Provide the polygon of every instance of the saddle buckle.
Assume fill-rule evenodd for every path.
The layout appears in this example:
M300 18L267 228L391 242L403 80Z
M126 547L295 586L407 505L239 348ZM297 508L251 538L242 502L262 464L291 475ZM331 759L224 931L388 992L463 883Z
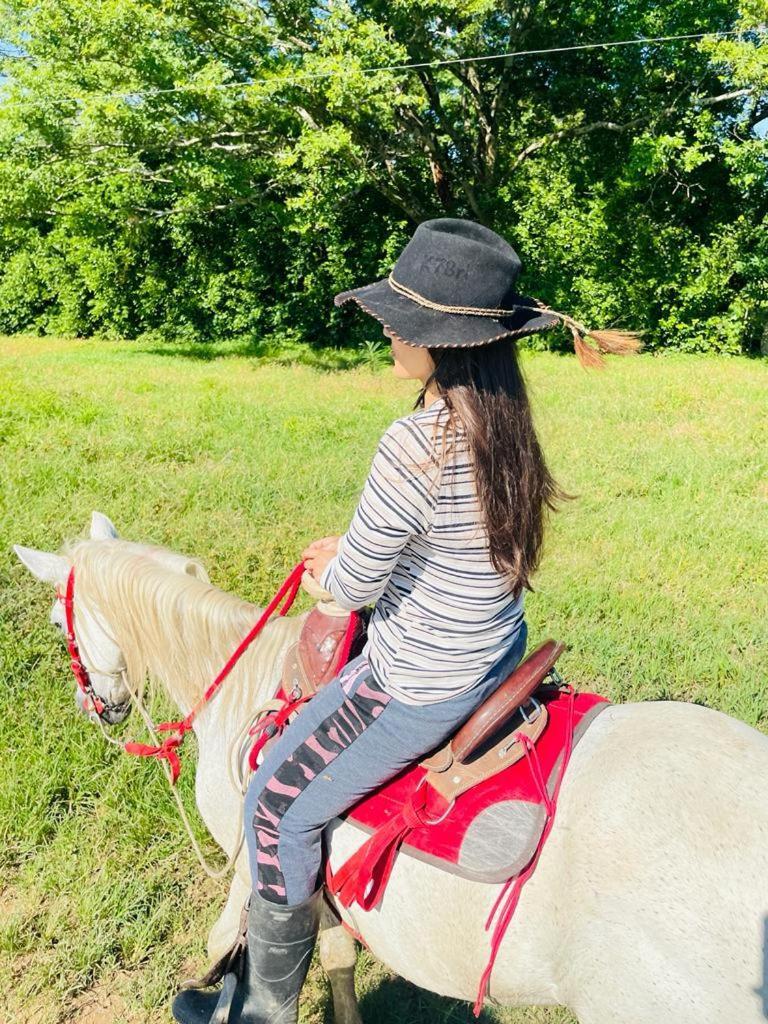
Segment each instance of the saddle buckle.
M430 818L425 815L420 814L418 815L423 824L432 826L440 823L448 816L455 806L456 799L454 796L450 801L445 811L439 816L434 818ZM427 777L425 774L419 781L413 792L414 797L418 792L427 782Z
M532 696L531 696L527 702L518 709L521 716L528 725L531 725L539 719L543 711L541 703ZM498 747L497 752L497 756L501 759L505 758L508 753L519 741L514 733L509 742Z
M549 670L545 678L551 679L553 686L562 687L565 685L565 681L563 677L554 664Z
M542 705L532 695L529 699L528 704L520 707L520 712L526 723L530 725L534 723L539 717L542 711ZM525 708L532 704L533 717L529 717L529 714Z

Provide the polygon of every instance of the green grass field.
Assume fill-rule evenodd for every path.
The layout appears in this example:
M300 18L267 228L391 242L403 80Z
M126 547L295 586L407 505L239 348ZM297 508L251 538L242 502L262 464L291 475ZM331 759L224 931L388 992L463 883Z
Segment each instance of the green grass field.
M47 622L53 594L17 563L10 550L14 542L50 550L83 531L94 508L109 514L126 538L158 542L202 558L216 584L264 604L308 540L345 529L379 436L391 420L409 411L416 391L375 361L343 369L343 356L330 354L311 365L276 365L230 350L150 350L134 344L9 338L0 343L1 524L0 529L0 746L4 756L0 782L0 1021L93 1024L169 1021L168 1001L177 981L204 966L204 939L222 904L226 885L205 878L189 849L157 763L125 758L76 712L65 652ZM670 698L704 703L768 729L768 362L695 356L612 358L605 374L585 373L570 355L522 354L542 443L558 482L581 497L551 519L542 566L526 599L530 649L550 635L569 645L559 665L576 687L600 690L615 700ZM363 1016L371 1024L470 1021L470 1006L419 992L362 954L357 969ZM327 985L315 964L304 996L303 1021L330 1021ZM563 1012L489 1010L482 1019L518 1024L565 1022ZM180 791L191 808L193 767L188 753Z

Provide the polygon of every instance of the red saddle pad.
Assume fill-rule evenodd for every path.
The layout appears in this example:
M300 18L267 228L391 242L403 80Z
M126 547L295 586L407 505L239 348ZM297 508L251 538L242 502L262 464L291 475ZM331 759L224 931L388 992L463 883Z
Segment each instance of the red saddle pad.
M400 851L435 864L451 872L480 881L495 882L505 881L521 871L534 853L546 821L546 813L526 758L518 762L461 795L444 818L431 825L414 828L404 839ZM401 810L426 773L420 765L414 764L352 807L342 817L366 832L373 833ZM544 689L536 694L536 699L547 706L549 720L535 747L550 796L560 767L568 719L568 694L552 688L549 693ZM590 693L577 693L574 705L574 744L580 739L589 724L609 704L605 697Z

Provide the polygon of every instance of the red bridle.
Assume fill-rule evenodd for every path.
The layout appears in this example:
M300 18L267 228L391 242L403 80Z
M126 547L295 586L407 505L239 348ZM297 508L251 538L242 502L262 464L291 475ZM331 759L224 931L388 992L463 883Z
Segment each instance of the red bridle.
M295 566L256 623L240 643L216 677L186 717L182 720L162 723L155 727L157 731L172 733L162 743L156 746L130 741L124 743L123 748L128 753L140 756L149 756L168 761L173 784L177 781L181 768L181 762L177 751L198 714L213 697L247 649L264 628L276 610L280 616L286 615L295 601L305 566L301 561ZM65 611L67 645L71 660L71 668L79 689L84 694L86 710L94 710L100 719L108 711L120 706L109 705L105 700L96 695L88 672L81 659L74 628L74 587L75 571L73 566L69 574L64 595L59 592L57 596L63 602ZM291 705L291 710L303 701L293 702L286 698L286 705Z
M74 590L75 570L73 565L70 571L67 580L65 593L57 592L57 596L64 605L66 629L66 642L71 661L71 669L79 689L85 698L84 705L86 711L94 710L100 719L106 710L105 703L95 692L88 672L81 659L75 633L74 616Z

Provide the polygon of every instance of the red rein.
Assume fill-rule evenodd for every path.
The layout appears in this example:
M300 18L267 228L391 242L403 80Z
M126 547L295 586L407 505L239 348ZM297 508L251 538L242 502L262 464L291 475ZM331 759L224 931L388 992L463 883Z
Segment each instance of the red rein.
M180 775L181 765L178 749L183 743L186 733L190 731L198 714L213 697L251 644L262 631L274 613L284 617L294 603L300 586L305 565L301 562L295 566L261 616L241 642L200 699L183 720L161 723L156 728L158 732L172 732L163 742L156 746L130 741L123 745L127 753L144 757L154 757L168 762L171 774L171 780L174 785ZM74 566L69 573L64 601L67 629L67 644L71 659L71 667L79 688L99 716L104 712L104 703L94 692L88 672L81 660L74 630Z

